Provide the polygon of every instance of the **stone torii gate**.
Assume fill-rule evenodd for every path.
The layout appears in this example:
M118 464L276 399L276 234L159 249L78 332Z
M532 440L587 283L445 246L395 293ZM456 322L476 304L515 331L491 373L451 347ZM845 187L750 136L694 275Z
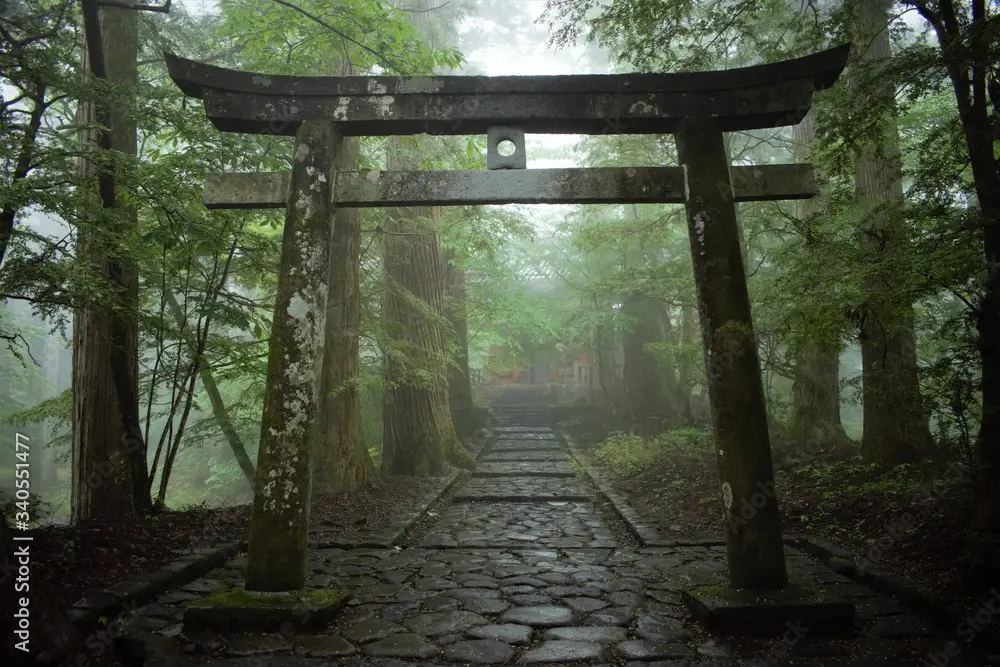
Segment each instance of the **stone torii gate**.
M248 591L291 591L304 586L310 486L310 427L316 415L331 230L337 207L539 203L683 203L686 207L706 361L709 395L722 494L729 517L726 539L732 589L779 590L788 584L774 484L763 393L733 202L803 198L813 196L811 165L730 167L723 144L723 132L795 125L808 113L814 92L832 86L847 63L849 44L802 58L734 70L690 73L521 77L313 77L273 76L225 69L167 55L169 74L186 95L202 99L208 117L220 131L295 136L294 166L289 174L209 174L203 199L210 208L287 208L272 334L246 581ZM342 136L418 135L488 135L487 171L335 172ZM681 168L525 169L524 132L591 134L675 134ZM515 154L505 157L496 148L503 139L515 142Z

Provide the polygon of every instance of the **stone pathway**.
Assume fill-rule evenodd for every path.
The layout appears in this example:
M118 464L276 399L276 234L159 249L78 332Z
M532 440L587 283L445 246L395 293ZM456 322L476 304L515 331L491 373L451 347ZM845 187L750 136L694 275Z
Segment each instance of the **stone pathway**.
M504 428L480 456L481 468L435 511L437 523L405 544L390 549L313 549L309 556L310 586L350 590L352 602L323 633L295 636L241 635L221 636L181 628L183 606L209 592L242 584L244 559L236 559L202 579L139 610L129 623L129 637L149 652L146 667L190 665L316 667L329 664L395 667L444 664L606 664L665 667L743 665L924 665L929 652L942 652L945 643L930 626L889 600L851 582L789 548L789 566L798 576L811 578L826 593L855 599L858 618L855 638L827 639L791 635L789 639L710 638L691 618L678 595L686 587L720 585L726 582L725 550L722 546L623 547L592 501L594 490L585 478L575 476L562 442L550 428L538 427ZM950 667L972 663L951 659Z

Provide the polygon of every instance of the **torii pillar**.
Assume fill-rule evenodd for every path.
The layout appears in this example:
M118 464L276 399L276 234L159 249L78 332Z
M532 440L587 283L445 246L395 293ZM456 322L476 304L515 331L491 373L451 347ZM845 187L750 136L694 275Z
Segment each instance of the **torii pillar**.
M708 117L683 119L675 135L679 161L685 174L685 202L703 342L714 439L727 526L725 530L731 588L767 590L784 588L788 582L774 480L763 390L740 245L730 168L718 120Z
M245 588L250 591L274 592L299 590L305 585L311 475L311 440L319 404L319 385L325 327L330 248L335 208L332 192L342 133L332 122L306 121L298 128L289 187L276 299L270 341L265 396L254 495Z

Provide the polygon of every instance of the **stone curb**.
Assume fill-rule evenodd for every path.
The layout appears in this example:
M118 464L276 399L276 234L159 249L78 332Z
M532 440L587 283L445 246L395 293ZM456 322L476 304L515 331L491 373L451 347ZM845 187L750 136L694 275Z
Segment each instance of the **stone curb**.
M646 546L652 548L673 548L696 547L712 547L725 546L725 540L705 538L707 539L662 539L652 540Z
M942 630L952 633L965 621L964 617L951 610L943 599L921 586L892 575L884 574L875 570L860 567L851 560L851 554L833 543L821 538L796 535L785 538L785 542L808 554L818 558L833 571L844 576L881 594L894 597L923 615ZM986 633L977 633L971 646L987 649L993 652L1000 651L1000 642L990 639Z
M609 482L586 461L584 452L580 449L573 439L563 431L558 432L568 447L573 459L586 473L598 489L600 495L610 504L629 530L636 538L642 547L660 546L663 541L657 529L642 518L639 514L628 502L624 495L615 490Z
M374 537L366 540L334 540L310 542L308 547L323 549L329 548L350 549L365 548L382 549L391 548L401 542L407 533L430 507L440 499L455 483L464 471L460 470L454 470L442 485L426 493L417 504L392 521L381 533ZM488 435L486 441L482 444L469 449L470 455L477 460L492 442L497 435L489 429L484 429Z
M177 560L163 566L158 571L119 583L98 593L91 595L76 603L66 612L66 616L81 633L87 634L99 626L101 617L109 622L122 613L143 605L169 590L187 584L212 571L239 553L240 545L234 542L224 544L218 547L197 549Z
M427 510L452 487L462 474L464 470L453 470L442 484L426 493L417 503L397 517L378 535L362 542L358 545L362 548L390 548L402 541L406 534L420 519Z

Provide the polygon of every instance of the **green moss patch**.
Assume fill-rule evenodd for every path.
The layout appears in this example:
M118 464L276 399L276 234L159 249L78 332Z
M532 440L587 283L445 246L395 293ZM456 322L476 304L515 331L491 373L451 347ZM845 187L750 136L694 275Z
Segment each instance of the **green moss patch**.
M210 607L277 608L295 606L313 607L340 603L347 597L347 593L338 590L312 588L278 593L262 593L247 591L241 587L215 593L187 606Z
M222 633L237 632L284 632L288 630L317 630L325 627L350 598L349 594L342 591L314 588L278 593L261 593L235 588L213 594L187 606L184 613L184 625L186 629L207 629Z

